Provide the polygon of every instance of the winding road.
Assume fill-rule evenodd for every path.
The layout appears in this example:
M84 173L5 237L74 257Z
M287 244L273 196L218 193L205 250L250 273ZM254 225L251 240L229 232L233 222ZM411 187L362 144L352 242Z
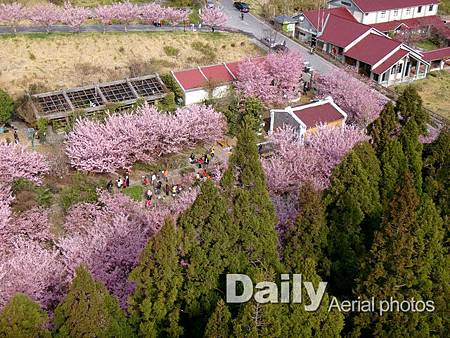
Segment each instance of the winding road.
M297 51L303 56L304 60L310 62L310 65L316 70L321 73L325 73L337 68L337 67L319 56L315 54L311 55L308 50L308 49L291 39L281 34L268 24L250 13L245 13L243 21L241 18L240 13L233 5L233 0L221 0L220 2L223 11L224 11L228 18L227 26L231 28L243 31L254 35L257 39L261 39L265 37L269 34L272 36L277 36L277 42L281 42L286 41L286 46L291 50Z

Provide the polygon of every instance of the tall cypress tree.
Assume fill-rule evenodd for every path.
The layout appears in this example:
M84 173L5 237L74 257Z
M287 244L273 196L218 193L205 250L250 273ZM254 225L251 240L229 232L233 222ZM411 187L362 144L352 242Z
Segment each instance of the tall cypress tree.
M378 187L380 176L380 170L378 161L370 146L366 143L355 147L334 170L331 179L331 185L326 194L327 216L329 221L330 233L328 241L328 255L332 262L330 282L336 294L344 296L350 294L358 268L358 261L364 256L366 251L365 244L366 240L361 225L365 221L375 218L379 213L381 208Z
M228 338L231 333L231 314L227 306L223 300L219 299L216 306L215 310L212 314L208 321L205 332L204 337L207 338Z
M23 294L17 294L11 298L0 313L0 337L9 338L14 338L18 337L25 338L46 338L51 336L47 328L48 322L48 317L46 312L40 308L38 304L34 302L27 296Z
M397 99L396 106L396 111L400 114L401 118L400 121L402 125L406 125L409 121L414 120L418 128L420 134L423 134L427 132L427 124L429 121L429 117L428 113L424 110L423 106L423 102L415 87L412 85L408 85Z
M302 271L303 265L306 259L313 259L321 268L322 276L326 275L329 268L324 252L327 244L328 228L326 221L326 211L325 206L322 200L322 194L314 188L312 184L308 182L300 188L298 209L300 210L293 225L286 232L284 243L283 260L285 265L289 271Z
M441 272L438 262L442 262L443 257L442 236L442 223L430 199L424 200L421 207L419 197L416 190L413 175L407 171L399 183L384 220L382 229L377 233L371 250L366 261L362 264L361 273L355 292L355 296L359 296L363 299L369 299L374 296L376 300L387 300L391 297L399 302L412 299L425 301L433 298L433 290L446 288L448 301L448 279ZM429 336L442 330L443 313L437 316L426 312L409 312L396 311L386 313L381 316L375 313L358 313L353 320L353 336L403 336L413 333L418 336ZM433 278L437 284L433 286Z
M320 191L316 191L311 184L304 184L299 191L299 214L295 222L287 232L284 243L283 260L286 273L294 274L301 274L303 279L313 283L316 287L321 280L316 271L319 263L324 276L329 268L324 254L328 232L325 214L325 208ZM328 337L338 337L343 327L343 317L341 313L334 311L328 312L329 298L326 293L319 309L313 312L308 312L303 308L306 302L298 304L279 304L280 310L280 316L283 316L282 325L282 337L309 337L315 334ZM307 299L303 289L302 299Z
M423 165L422 160L422 153L423 147L419 140L419 131L415 120L412 119L406 123L406 125L402 129L399 139L402 145L403 152L406 158L408 169L414 176L416 189L420 195L422 191L422 169Z
M242 273L251 270L251 266L260 265L279 266L277 250L277 234L275 230L276 219L275 210L270 198L267 188L264 173L259 158L254 131L243 126L238 136L237 144L230 159L228 168L221 182L232 211L232 220L237 228L236 233L237 242L233 250L236 255L235 266L230 266L230 272Z
M382 178L380 181L380 196L383 209L386 209L395 192L395 189L404 173L407 169L407 160L403 151L401 143L397 140L392 140L386 144L385 148L381 154L380 158L382 173Z
M383 151L387 143L392 139L393 135L398 123L397 115L394 109L394 105L389 101L385 106L381 112L379 117L366 128L371 139L372 144L375 150L378 155Z
M162 228L148 243L141 255L138 266L131 272L129 279L136 284L134 292L130 297L128 310L130 314L130 321L141 337L152 337L167 336L176 337L182 335L182 329L179 325L180 308L179 299L179 292L182 286L183 280L180 264L177 251L180 241L179 235L172 219L167 219Z
M223 275L234 258L234 254L231 249L236 243L236 231L227 207L227 202L210 179L203 184L199 195L193 204L178 220L178 227L183 231L182 248L182 258L187 266L185 273L185 281L183 287L183 313L186 318L186 325L197 331L202 332L208 318L221 294L219 290L224 289L223 280Z
M55 311L54 324L54 336L59 337L128 337L133 336L132 331L128 324L125 316L120 307L117 299L109 293L105 286L93 279L87 269L83 267L79 267L76 271L76 276L72 282L69 291L63 300L57 307Z
M450 136L450 129L442 130L438 138L433 143L424 145L423 158L424 190L431 196L439 209L442 216L445 220L448 220L450 208Z

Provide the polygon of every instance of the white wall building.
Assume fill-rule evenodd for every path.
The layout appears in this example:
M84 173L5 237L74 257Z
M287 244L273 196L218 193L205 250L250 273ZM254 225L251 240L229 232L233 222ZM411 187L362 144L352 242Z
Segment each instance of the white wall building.
M353 15L358 22L369 25L393 21L403 20L428 16L432 16L436 15L438 10L439 0L332 0L328 3L330 7L346 7Z

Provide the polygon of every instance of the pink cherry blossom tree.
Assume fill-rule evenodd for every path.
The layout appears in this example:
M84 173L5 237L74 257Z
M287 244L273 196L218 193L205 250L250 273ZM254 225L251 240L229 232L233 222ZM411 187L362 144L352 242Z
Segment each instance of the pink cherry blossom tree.
M154 3L147 3L141 6L140 7L140 15L143 21L148 24L159 23L164 19L165 10L162 6L158 4L153 2Z
M237 74L236 88L242 95L258 97L267 105L280 104L284 104L295 98L299 97L300 81L303 64L303 58L297 53L292 51L269 54L265 59L258 58L246 60L240 63Z
M42 25L46 27L47 32L50 32L50 26L55 24L61 21L62 15L62 9L59 7L51 3L41 4L30 8L27 15L28 19L37 24Z
M74 206L70 211L65 222L66 236L59 241L58 245L64 257L65 264L72 275L76 267L82 263L86 264L95 278L103 282L120 300L123 307L125 307L127 299L133 289L133 285L127 281L128 274L136 266L140 254L150 237L160 229L166 217L171 216L175 217L189 206L196 198L198 190L187 191L176 198L172 204L162 204L150 209L144 209L141 204L133 201L123 194L100 193L100 207L90 204L82 204Z
M319 97L331 96L336 103L348 114L348 119L350 123L355 123L363 127L367 126L371 122L376 119L388 100L373 88L367 84L357 79L350 74L342 70L334 70L327 73L318 75L315 80L315 85L318 91Z
M16 144L7 144L4 142L0 142L0 152L2 159L0 162L0 181L4 183L9 183L18 178L25 178L34 182L39 183L41 179L41 176L47 174L49 171L49 166L44 156L39 153L30 151L24 146Z
M172 25L176 25L180 23L186 22L189 20L189 16L191 11L186 9L177 9L168 7L164 9L163 13L164 21L166 21Z
M94 9L95 17L100 20L103 25L104 29L104 33L106 30L106 25L111 25L114 19L116 19L116 8L110 5L101 5L99 6L98 6Z
M129 168L137 161L151 161L158 157L179 152L192 147L200 143L209 143L222 137L224 132L225 124L223 116L211 107L203 105L193 105L177 109L173 114L169 114L158 112L155 107L146 105L132 113L128 113L120 115L112 115L103 123L86 119L77 121L72 132L67 136L66 152L73 167L83 170L98 172L114 172L119 169Z
M16 3L12 3L10 4L0 4L0 22L3 22L13 27L13 30L15 34L17 30L17 26L20 21L26 18L24 14L24 8L22 4Z
M115 19L120 22L124 24L125 33L127 30L127 25L129 25L132 21L137 19L138 18L140 14L138 6L129 2L130 1L124 1L126 2L118 3L110 5L113 9L114 16L113 19Z
M80 31L80 27L88 18L92 16L92 11L87 8L74 6L69 3L65 3L64 7L61 14L61 22L70 26L77 29L77 31Z
M288 193L293 191L297 191L301 184L307 181L311 181L317 189L322 190L329 186L329 179L334 168L351 149L358 143L368 139L363 129L350 125L342 127L329 127L325 126L319 127L318 131L308 134L303 142L297 139L296 134L292 128L288 127L282 128L278 130L270 137L270 141L274 143L275 153L271 158L263 160L263 165L267 178L268 189L274 194Z
M211 27L213 33L216 27L224 27L227 21L227 18L223 11L215 7L210 8L206 7L204 7L201 12L201 19L204 25Z

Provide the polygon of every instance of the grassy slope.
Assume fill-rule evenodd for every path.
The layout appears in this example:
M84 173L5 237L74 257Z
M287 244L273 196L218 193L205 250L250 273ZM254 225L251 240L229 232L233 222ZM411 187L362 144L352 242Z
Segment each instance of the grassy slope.
M156 72L163 73L171 70L182 69L194 66L241 59L241 57L260 54L260 50L243 35L223 33L163 32L153 32L151 33L97 33L12 35L0 36L0 87L6 90L16 97L20 96L33 85L39 91L78 86L98 82L107 81Z
M450 119L450 102L448 99L448 93L450 93L450 73L445 71L440 72L434 72L429 75L426 79L413 82L417 89L423 100L425 107L449 119ZM397 88L401 91L402 84Z

